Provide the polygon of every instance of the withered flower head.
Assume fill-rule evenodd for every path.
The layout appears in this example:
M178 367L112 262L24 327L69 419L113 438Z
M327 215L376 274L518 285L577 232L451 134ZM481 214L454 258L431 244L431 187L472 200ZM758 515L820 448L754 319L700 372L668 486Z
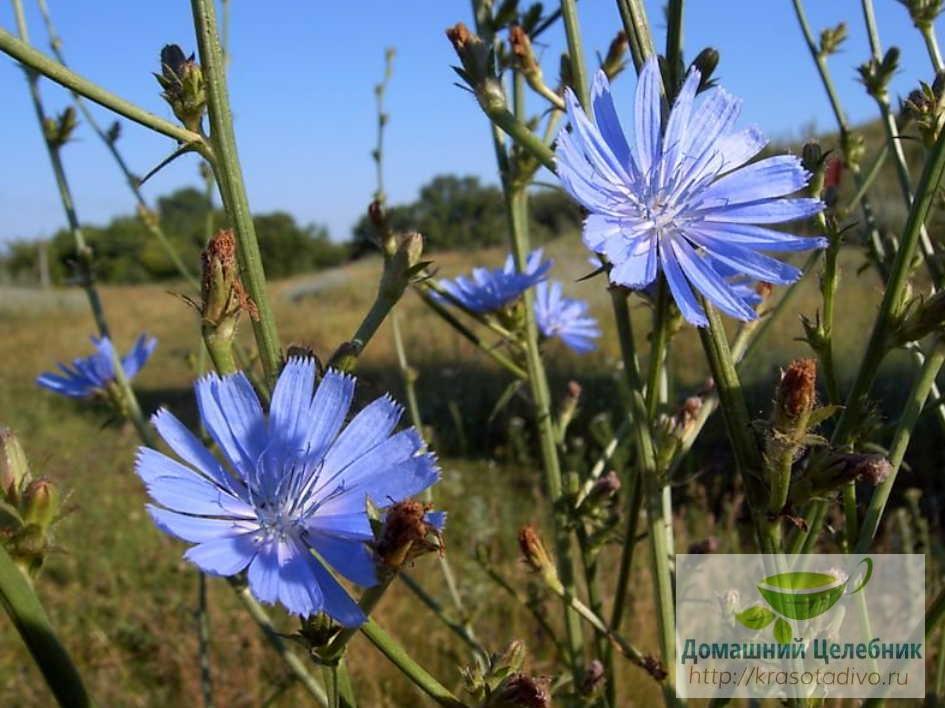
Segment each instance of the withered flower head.
M550 682L546 677L532 677L523 673L516 673L507 678L488 705L498 708L547 708L551 705Z
M817 370L816 359L807 358L793 361L784 373L778 386L776 404L779 413L791 419L796 419L809 413L814 407L816 395L816 378Z
M424 554L435 551L441 551L443 547L441 534L443 525L443 513L431 512L429 506L413 500L407 500L396 504L387 511L381 535L374 548L378 559L387 566L396 569Z

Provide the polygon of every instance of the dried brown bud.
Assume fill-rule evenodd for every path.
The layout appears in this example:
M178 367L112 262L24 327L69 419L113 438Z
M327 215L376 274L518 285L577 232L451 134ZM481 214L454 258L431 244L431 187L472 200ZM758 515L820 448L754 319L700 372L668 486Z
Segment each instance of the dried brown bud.
M202 269L201 296L201 314L205 323L220 326L227 320L235 320L241 310L247 311L253 319L258 319L258 311L255 304L249 297L242 285L239 276L239 267L236 256L236 239L233 230L225 229L217 232L210 240L201 255Z
M773 284L762 281L757 282L756 290L757 294L761 297L763 301L767 299L772 293L774 288Z
M540 574L545 583L553 590L558 591L563 589L557 575L555 565L536 528L529 524L520 529L518 539L523 561L534 571Z
M395 569L423 554L442 549L440 530L432 524L428 514L430 507L415 501L409 500L396 504L387 511L383 529L375 547L376 554L379 560L387 566Z
M609 79L613 79L625 66L625 58L629 44L627 34L621 29L611 42L606 55L601 65L601 70L603 70Z
M516 65L523 73L527 73L536 71L540 72L540 68L535 58L530 40L525 30L520 25L512 25L509 30L509 41Z
M783 374L778 387L776 403L778 414L792 420L798 419L809 414L814 406L816 395L816 382L817 366L816 359L807 358L793 361Z
M446 36L452 44L462 64L462 68L457 70L460 75L472 88L476 89L488 78L492 76L490 50L481 39L460 22L446 30Z

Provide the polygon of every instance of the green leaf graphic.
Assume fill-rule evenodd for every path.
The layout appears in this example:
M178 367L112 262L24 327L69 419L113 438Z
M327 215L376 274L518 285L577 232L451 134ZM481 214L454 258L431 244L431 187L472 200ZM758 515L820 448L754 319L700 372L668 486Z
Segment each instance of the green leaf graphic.
M761 605L755 605L735 615L736 620L748 629L757 630L763 629L774 620L775 616L770 610Z
M782 618L778 618L775 623L773 629L774 638L781 644L787 644L791 643L793 634L791 626L787 621Z

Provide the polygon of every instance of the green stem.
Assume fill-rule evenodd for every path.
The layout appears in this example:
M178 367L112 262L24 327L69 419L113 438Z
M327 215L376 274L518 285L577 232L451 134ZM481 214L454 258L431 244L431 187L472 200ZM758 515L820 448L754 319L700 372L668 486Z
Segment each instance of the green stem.
M417 287L416 291L426 305L457 331L458 333L516 377L522 380L526 379L528 375L526 371L493 347L487 346L485 342L455 317L444 307L438 302L434 300L425 292Z
M939 590L939 591L929 607L926 611L925 630L925 635L928 639L932 633L945 617L945 586Z
M922 35L932 64L936 73L941 73L945 70L945 66L935 32L934 26L932 23L919 28Z
M359 628L366 638L416 685L439 705L451 708L462 708L466 705L410 657L398 643L370 618Z
M655 416L657 405L660 401L660 381L662 374L665 370L667 345L669 337L669 307L670 303L667 283L664 276L660 275L657 284L657 295L653 317L653 326L645 394L647 416L652 420Z
M240 167L228 96L225 68L216 25L216 13L213 0L191 0L192 9L202 70L205 78L211 136L214 152L213 166L224 204L237 233L237 243L242 269L243 281L258 310L258 319L253 319L253 328L267 382L270 386L274 383L279 370L281 356L278 335L266 288L265 276L258 242Z
M525 338L528 378L539 435L540 450L546 489L553 507L554 534L558 573L565 590L574 595L574 565L566 513L561 504L563 493L562 475L557 449L554 421L550 411L551 406L547 375L539 352L537 327L533 307L533 294L530 290L525 292ZM505 197L512 242L513 254L517 269L524 270L529 248L527 194L523 186L507 185ZM565 604L565 624L570 663L575 682L579 682L583 676L582 645L582 632L575 613Z
M418 599L442 621L445 626L483 659L488 658L488 653L475 636L470 631L468 624L454 620L449 616L441 603L424 589L419 583L406 573L401 573L399 576L401 581L415 594Z
M668 73L668 90L671 97L676 95L682 83L684 71L682 45L684 0L669 0L667 12L666 57Z
M60 146L54 144L45 134L44 127L46 119L39 90L39 76L28 66L25 70L39 127L44 139L60 198L75 245L78 280L86 295L100 336L112 340L113 349L112 366L116 383L120 396L116 403L118 408L132 422L145 444L154 446L155 438L141 411L137 398L128 381L105 315L99 292L95 285L93 270L93 252L85 240L76 210L72 194L61 159ZM23 44L29 47L29 37L21 0L12 0L18 31Z
M743 480L763 553L777 553L776 523L766 523L764 510L767 499L764 487L759 478L761 467L761 454L754 436L750 417L742 388L720 315L706 300L702 302L710 326L698 329L715 384L729 437L732 445L737 467Z
M511 137L516 143L529 152L544 166L550 170L555 171L555 163L554 154L550 147L521 120L509 111L504 97L492 94L480 98L480 104L492 123Z
M561 0L560 5L566 35L573 88L580 102L585 107L589 105L589 84L585 64L577 9L575 0Z
M43 75L66 88L145 127L172 138L184 144L204 145L202 136L161 118L101 88L96 84L69 70L61 64L30 47L28 43L16 39L7 31L0 29L0 50L17 60L30 69Z
M20 571L1 543L0 546L0 603L19 633L59 704L64 708L89 708L94 705L84 686L80 675L66 649L59 641L40 602L26 576Z
M248 587L242 585L234 578L229 578L229 582L246 610L261 629L265 637L280 656L298 681L319 705L328 708L328 697L322 687L308 671L302 660L291 651L274 625L265 609L252 595Z
M664 690L667 703L672 704L677 700L666 690L674 685L675 637L674 604L669 550L662 515L662 483L646 407L642 392L643 385L636 354L635 342L627 300L627 293L623 288L611 287L610 292L623 363L631 398L629 411L636 450L636 466L642 494L631 494L627 524L610 627L617 629L621 623L635 543L635 529L641 498L646 497L648 536L650 544L652 569L662 663L668 674Z
M649 57L655 54L655 48L650 31L644 5L642 0L617 0L618 9L629 41L631 56L638 74Z
M889 148L888 143L884 143L865 172L860 177L857 181L857 190L853 197L847 203L843 205L842 212L844 214L852 210L859 204L866 194L881 171L889 152Z
M914 382L899 420L889 450L888 459L893 471L874 491L865 514L861 530L853 552L859 554L868 552L877 531L898 472L909 444L913 430L930 394L931 388L945 360L945 342L937 338L934 348L929 352L924 364Z
M202 695L205 708L214 708L214 694L212 676L212 667L210 653L210 634L209 617L207 603L207 583L205 573L198 571L197 608L195 614L197 623L198 643Z

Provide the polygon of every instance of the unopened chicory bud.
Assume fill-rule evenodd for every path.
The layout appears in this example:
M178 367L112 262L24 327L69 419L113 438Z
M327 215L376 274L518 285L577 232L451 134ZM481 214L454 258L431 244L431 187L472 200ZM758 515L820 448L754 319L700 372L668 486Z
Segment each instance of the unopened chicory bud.
M712 78L720 60L720 55L718 51L711 47L706 47L699 53L693 61L690 67L698 70L701 76L697 93L704 91L716 84Z
M626 65L626 57L629 44L627 34L621 29L611 42L606 55L601 65L601 69L607 76L611 80L623 70Z
M47 142L54 148L60 148L69 141L73 132L78 124L75 110L71 105L54 118L50 117L45 118L43 125L43 131Z
M446 35L453 46L463 67L454 69L471 87L475 89L492 76L493 72L491 52L482 39L468 29L464 23L460 22L446 30Z
M838 452L830 455L824 462L813 469L806 470L804 476L793 485L791 491L791 503L796 506L807 501L812 497L823 496L834 492L847 483L857 481L877 486L887 479L893 473L893 467L884 455L872 453Z
M31 480L30 468L24 451L15 433L9 428L0 425L0 498L13 506L17 506L23 489Z
M41 531L46 532L59 515L60 507L60 495L56 486L50 480L40 479L32 482L27 486L23 495L22 508L24 524L37 526Z
M841 45L847 39L847 29L845 23L842 22L832 28L826 28L821 31L819 47L819 52L821 56L825 57L836 53Z
M927 298L919 297L914 298L907 303L894 328L892 342L894 346L903 346L922 339L930 334L936 333L945 334L945 291L941 290Z
M860 78L870 96L883 102L888 101L888 87L890 81L897 70L900 52L898 48L892 46L880 61L873 58L858 67Z
M206 89L201 67L195 60L195 55L186 56L180 47L172 44L162 48L160 57L161 65L161 73L154 75L162 89L162 96L170 106L175 115L188 130L200 132L202 119L207 107Z
M485 704L491 708L547 708L551 707L550 684L549 678L544 677L533 677L523 673L514 673L506 679L492 698Z

